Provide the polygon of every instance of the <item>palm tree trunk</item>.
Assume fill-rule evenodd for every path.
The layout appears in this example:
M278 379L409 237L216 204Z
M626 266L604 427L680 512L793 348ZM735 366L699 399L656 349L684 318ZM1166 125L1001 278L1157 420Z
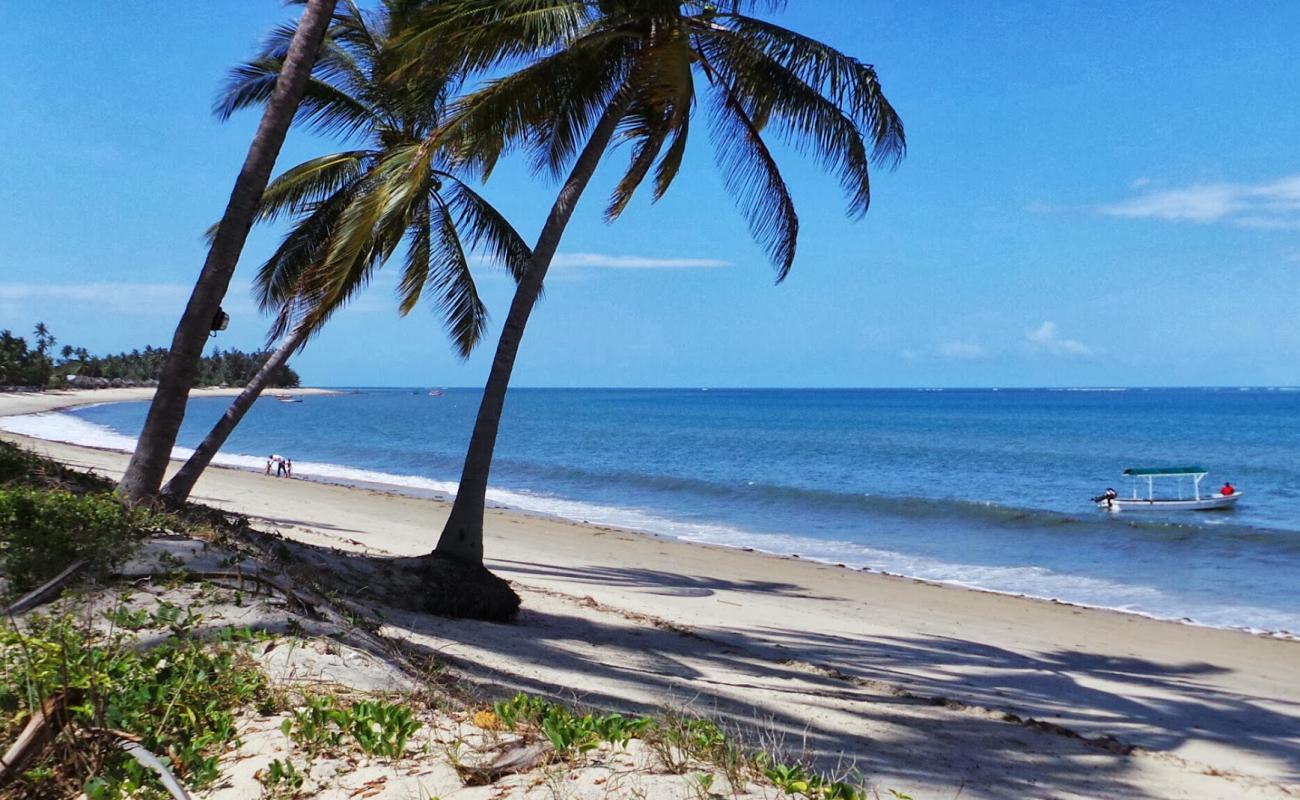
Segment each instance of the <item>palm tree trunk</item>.
M620 94L609 106L597 124L561 190L534 247L531 267L519 283L501 333L469 445L455 501L435 550L436 554L480 566L483 560L483 528L487 485L502 412L511 375L526 324L543 286L543 282L564 231L581 196L614 134L625 103Z
M305 331L295 330L271 355L229 407L188 460L161 490L162 498L169 503L180 504L188 499L195 484L235 428L260 395L275 373L298 347L306 336Z
M337 0L308 0L266 109L253 140L200 275L173 338L148 415L119 490L130 503L145 502L157 496L186 407L188 398L212 321L227 290L262 195L322 43Z

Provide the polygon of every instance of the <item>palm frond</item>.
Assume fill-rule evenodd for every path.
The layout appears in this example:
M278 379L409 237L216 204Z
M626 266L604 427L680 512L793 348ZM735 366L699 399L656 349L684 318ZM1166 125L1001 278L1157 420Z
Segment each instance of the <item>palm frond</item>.
M259 202L257 220L263 222L275 220L284 214L298 214L321 202L358 178L367 169L367 162L375 157L374 151L356 150L332 154L308 160L284 172L268 185Z
M530 247L500 212L472 189L454 176L444 173L439 173L443 183L440 195L456 216L455 223L471 249L482 252L493 261L501 264L510 272L516 282L521 281L532 263L532 252Z
M896 167L906 153L906 141L901 119L885 97L874 67L849 56L830 46L769 22L739 14L731 14L720 18L731 31L748 45L763 52L844 111L862 130L870 132L872 163L888 168Z
M817 159L825 170L838 176L849 199L849 215L859 217L867 212L871 200L870 161L862 130L842 109L764 51L750 46L748 41L727 31L713 31L699 37L701 53L717 78L730 86L750 118L762 130L764 122L775 123L784 140L794 148Z
M316 77L314 72L312 77L307 81L302 99L294 119L295 124L304 125L322 134L350 136L367 128L376 115L371 107L338 87ZM223 121L239 110L265 104L272 95L283 61L270 58L260 58L240 65L234 68L214 104L214 114Z
M797 215L787 187L772 156L753 121L747 116L743 107L725 85L714 85L711 117L716 158L723 174L726 187L749 222L751 232L757 242L766 249L778 272L777 283L783 281L792 267L797 243L799 224Z
M452 210L435 194L433 206L432 235L433 249L428 280L429 286L438 292L437 307L442 313L445 326L462 358L467 358L482 337L486 328L487 312L477 292L466 255L459 238Z
M509 62L533 57L574 39L595 16L595 4L581 0L442 0L410 14L404 29L397 38L396 48L410 55L421 54L426 56L438 50L443 54L435 69L450 74L463 74L489 70ZM421 69L418 58L409 58L406 69Z
M627 43L605 40L595 46L563 50L502 78L496 79L454 103L439 135L443 146L455 151L458 163L486 178L500 157L514 147L527 146L536 154L535 168L548 168L557 173L576 151L577 143L608 104L610 98L622 81L623 60L609 57L611 50L625 48Z

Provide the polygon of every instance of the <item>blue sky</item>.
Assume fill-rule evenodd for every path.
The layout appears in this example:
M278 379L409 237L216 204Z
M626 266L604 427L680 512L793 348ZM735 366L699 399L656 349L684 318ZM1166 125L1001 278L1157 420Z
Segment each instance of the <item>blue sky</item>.
M519 386L957 386L1298 384L1300 377L1300 92L1293 55L1300 3L939 3L794 0L778 20L874 64L907 127L910 155L896 172L875 175L873 208L861 222L846 220L837 183L795 153L778 151L803 223L795 271L780 287L723 189L705 136L694 142L681 177L659 205L640 196L615 225L601 222L602 202L626 153L613 154L576 213L523 346L514 381ZM62 341L104 351L167 343L205 254L201 234L220 214L258 118L254 112L218 124L209 107L227 68L252 53L262 32L296 12L271 1L22 5L11 8L0 89L0 146L8 156L0 204L0 326L24 332L43 319ZM309 384L478 386L486 375L496 334L466 363L454 357L433 311L397 318L391 275L382 278L293 363ZM531 241L558 187L513 161L502 166L483 190ZM227 305L235 320L215 344L248 348L260 344L266 327L247 297L249 275L274 247L280 231L269 227L251 235ZM291 131L276 172L338 144ZM508 281L487 269L479 282L498 323L511 296Z

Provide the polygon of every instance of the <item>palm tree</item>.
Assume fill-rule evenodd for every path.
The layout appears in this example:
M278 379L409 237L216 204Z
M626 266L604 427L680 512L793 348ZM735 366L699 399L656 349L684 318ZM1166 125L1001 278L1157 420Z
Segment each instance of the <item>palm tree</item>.
M870 203L869 166L896 167L906 151L902 122L884 96L874 68L823 43L745 13L754 6L781 7L784 0L440 0L415 15L406 41L428 63L433 41L459 58L451 63L432 62L432 70L498 71L522 59L524 67L488 82L456 103L437 140L486 178L502 154L515 147L531 152L536 169L568 174L535 245L531 266L520 282L502 330L465 461L458 493L434 554L472 564L482 564L484 503L494 447L510 377L524 329L564 230L601 157L616 139L631 145L630 165L611 195L604 217L614 221L653 170L653 199L665 194L682 164L696 103L708 106L717 163L757 242L766 249L782 282L793 265L799 228L795 207L764 135L769 130L837 176L848 197L848 215L862 217Z
M224 297L286 133L294 117L337 0L304 0L305 8L292 40L287 43L281 73L271 90L264 115L255 134L204 265L173 338L169 354L135 450L121 482L120 491L132 503L146 502L157 494L183 417L198 365L213 320Z
M477 292L466 252L477 247L521 277L532 256L526 243L491 205L454 175L441 168L424 143L435 130L444 109L443 92L423 81L400 81L390 76L390 34L407 4L401 0L388 0L376 15L363 14L352 0L345 0L330 28L305 92L300 120L320 131L362 141L364 147L314 158L288 170L268 186L257 211L260 221L291 214L296 222L272 257L259 269L256 290L262 309L277 313L271 338L285 338L162 492L171 503L186 500L200 475L281 365L304 345L379 269L404 239L408 250L399 288L399 312L408 314L429 291L460 356L466 358L483 336L487 314ZM263 103L283 66L283 45L295 35L291 25L274 31L260 57L237 67L215 107L222 120L241 109Z

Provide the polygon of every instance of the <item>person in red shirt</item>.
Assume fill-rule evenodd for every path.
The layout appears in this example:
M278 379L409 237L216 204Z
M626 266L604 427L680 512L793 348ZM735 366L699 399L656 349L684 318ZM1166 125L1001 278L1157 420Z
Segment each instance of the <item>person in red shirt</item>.
M1230 482L1225 482L1225 483L1221 490L1221 495L1225 496L1229 496L1235 494L1235 489Z

